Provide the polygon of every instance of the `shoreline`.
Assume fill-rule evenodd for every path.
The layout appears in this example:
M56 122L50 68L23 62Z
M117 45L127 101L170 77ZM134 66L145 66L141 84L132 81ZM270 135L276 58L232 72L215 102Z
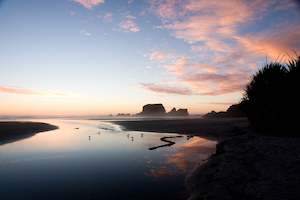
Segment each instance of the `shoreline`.
M263 200L300 199L300 193L299 189L300 181L300 138L267 136L258 135L252 132L246 134L226 139L217 144L216 153L209 158L208 162L200 166L196 166L192 172L186 178L186 184L191 195L189 200L204 199L222 200L225 199L261 199Z
M151 132L170 133L174 133L198 136L209 139L216 140L222 140L223 138L230 137L241 134L241 130L247 129L249 125L247 118L199 118L193 119L188 118L184 119L162 119L140 120L111 120L110 122L121 126L126 131L140 131Z
M185 184L190 195L188 200L210 199L214 200L249 199L276 200L287 199L296 200L300 199L300 193L299 189L300 181L300 138L294 137L282 137L259 135L250 129L247 122L243 119L199 119L195 121L184 120L180 121L167 121L157 120L137 122L127 122L123 121L114 123L119 124L129 131L146 131L182 133L218 140L215 153L204 163L199 162L190 173L187 174Z
M30 137L31 137L40 132L50 131L53 130L58 129L58 127L50 124L40 122L10 121L0 121L0 145L1 145L13 142Z

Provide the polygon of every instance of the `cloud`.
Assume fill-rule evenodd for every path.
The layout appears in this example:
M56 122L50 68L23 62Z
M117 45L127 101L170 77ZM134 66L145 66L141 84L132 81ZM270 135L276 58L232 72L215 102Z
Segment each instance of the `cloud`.
M120 23L120 29L121 27L123 31L128 32L139 32L140 30L139 26L137 24L135 21L136 18L134 16L128 15L127 15L124 20Z
M188 64L188 59L186 57L182 56L182 57L176 59L175 62L164 66L169 72L174 73L174 74L179 76L183 74Z
M141 86L145 89L153 92L160 93L169 94L186 95L192 95L193 93L192 91L187 88L172 86L168 85L164 85L149 83L141 83Z
M149 55L149 59L152 61L157 61L161 62L166 61L167 58L169 58L169 55L167 53L160 51L154 51Z
M171 87L167 85L157 83L147 84L143 84L144 88L151 91L159 93L168 93L186 95L212 95L210 96L221 95L236 92L241 92L245 87L249 80L250 76L248 70L238 70L233 67L231 68L227 67L225 71L223 68L211 65L204 63L196 63L183 56L178 58L173 63L164 66L169 73L175 76L176 80L176 85L184 85L184 87Z
M104 3L106 1L102 0L73 0L76 2L80 4L86 8L88 9L92 9L94 7Z
M89 37L93 35L89 32L85 30L81 30L80 33L87 37Z
M223 71L222 68L203 63L194 63L189 60L185 57L180 57L173 64L165 66L169 72L174 74L179 82L186 85L190 87L194 94L209 95L218 95L230 93L239 91L243 90L248 81L249 77L248 71L235 71L234 69Z
M181 0L150 0L150 4L152 9L157 16L164 18L175 18L178 14L178 5L180 5Z
M289 24L281 24L278 26L273 27L269 30L254 34L249 34L245 36L237 36L236 38L239 42L241 46L248 50L248 52L254 54L267 56L273 60L277 59L280 55L286 54L285 58L289 60L289 56L295 52L300 51L300 26L296 24L291 23Z
M104 14L103 19L104 22L112 22L113 16L114 15L110 12L108 12Z
M128 0L127 3L129 4L131 4L135 1L133 0Z
M245 85L247 84L249 79L249 75L244 73L226 74L201 73L197 74L193 74L185 75L182 77L182 81L191 86L198 94L205 95L221 95L234 92L239 92L244 89Z
M64 93L57 92L45 91L35 90L26 88L12 87L4 86L0 86L0 93L16 94L23 95L30 95L47 96L66 96L66 94Z
M261 57L267 55L273 58L287 49L300 50L299 42L293 43L299 35L299 26L297 22L293 23L280 24L268 32L264 30L257 30L252 32L250 36L241 33L240 29L248 26L258 21L271 12L277 12L298 6L293 0L274 1L268 0L263 1L259 0L249 1L238 0L224 1L210 0L212 1L198 0L181 1L180 6L173 6L175 4L166 0L164 1L155 1L158 10L162 7L167 7L173 10L175 15L174 20L170 20L162 25L163 28L170 30L172 35L189 43L197 43L201 42L202 47L208 49L213 52L228 52L235 48L241 47L246 48L252 52L256 48L255 53L260 52ZM169 18L156 13L161 19ZM179 7L182 12L176 12ZM257 48L264 49L264 51L259 51ZM260 32L266 33L263 36ZM282 42L283 38L287 41ZM267 40L270 35L271 39ZM280 39L281 43L276 39ZM184 12L184 17L181 16Z
M279 19L277 16L288 11L291 15L292 13L289 9L297 9L296 1L288 0L255 0L251 1L241 0L228 0L223 1L215 0L151 0L150 3L153 13L161 19L162 23L160 27L169 31L171 35L186 42L191 47L191 52L195 54L192 58L187 56L179 56L171 62L164 65L164 67L177 81L176 85L185 85L193 94L210 95L221 95L236 92L241 92L249 80L250 76L265 59L266 55L271 60L275 60L284 54L292 55L295 51L300 53L300 27L296 17L287 22L285 17ZM259 23L273 15L276 16L274 25L264 26L255 26ZM156 89L159 92L164 91Z

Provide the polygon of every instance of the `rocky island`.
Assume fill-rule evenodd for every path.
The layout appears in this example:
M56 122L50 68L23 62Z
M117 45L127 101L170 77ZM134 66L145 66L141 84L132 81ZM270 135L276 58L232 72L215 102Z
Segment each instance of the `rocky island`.
M189 115L188 110L189 109L182 109L182 108L177 110L175 107L169 112L166 112L166 110L163 104L157 103L159 104L147 104L143 106L142 112L141 112L136 115L141 116L187 116Z

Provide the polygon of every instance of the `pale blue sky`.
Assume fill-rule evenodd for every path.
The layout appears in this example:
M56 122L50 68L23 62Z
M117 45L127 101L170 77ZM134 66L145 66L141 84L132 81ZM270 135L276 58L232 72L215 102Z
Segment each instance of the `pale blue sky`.
M225 109L231 103L237 102L241 96L243 87L252 73L264 62L266 56L271 59L284 57L284 51L299 50L300 43L292 40L299 35L299 8L295 1L267 1L255 4L239 1L233 2L236 8L232 8L233 1L217 4L213 4L208 1L182 0L117 1L85 0L2 0L0 4L0 97L1 101L0 114L105 114L121 112L138 112L143 104L162 102L169 110L172 106L181 107L188 107L192 113L202 113L213 109L220 110ZM231 6L230 11L225 9Z

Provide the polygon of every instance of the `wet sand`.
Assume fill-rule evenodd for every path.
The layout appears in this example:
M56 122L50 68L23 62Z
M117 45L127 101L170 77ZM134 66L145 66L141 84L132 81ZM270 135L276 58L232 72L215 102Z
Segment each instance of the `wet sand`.
M219 200L228 199L245 199L280 200L284 199L289 200L300 200L300 138L284 137L264 136L253 133L246 134L225 139L217 145L216 154L210 157L209 161L205 164L196 166L186 179L186 183L191 193L189 200L206 199Z
M219 142L216 148L216 153L210 157L206 163L199 162L186 178L186 185L190 192L189 200L207 199L216 200L246 199L279 200L283 199L296 200L300 199L300 193L299 189L300 183L300 137L284 137L266 136L258 134L250 129L247 120L243 118L237 119L224 119L198 119L176 120L126 121L114 122L129 130L165 132L174 132L200 136L218 140Z
M111 121L114 123L120 125L124 129L130 131L144 131L151 132L174 133L195 135L211 139L220 139L225 137L229 137L235 135L239 135L241 130L245 129L249 126L247 118L233 118L205 119L201 118L195 119L186 119L157 119L145 120L115 121Z
M0 124L0 145L8 143L17 141L18 140L27 138L32 136L36 134L36 133L53 130L57 129L59 127L45 123L35 122L28 122L8 121L1 121Z

